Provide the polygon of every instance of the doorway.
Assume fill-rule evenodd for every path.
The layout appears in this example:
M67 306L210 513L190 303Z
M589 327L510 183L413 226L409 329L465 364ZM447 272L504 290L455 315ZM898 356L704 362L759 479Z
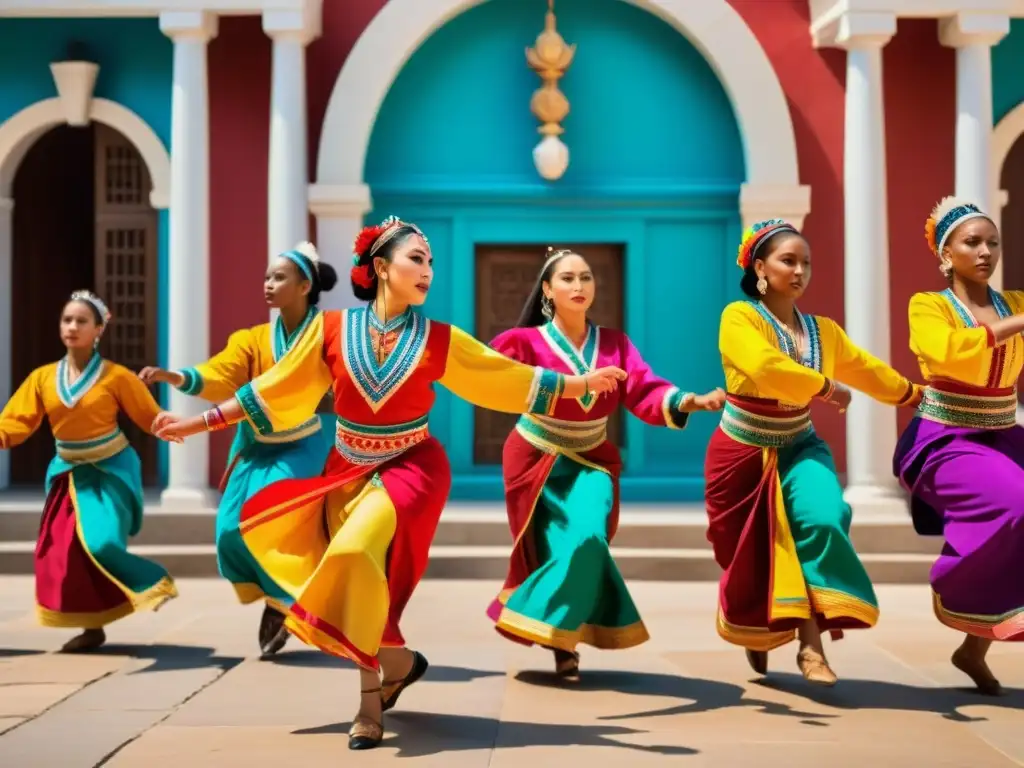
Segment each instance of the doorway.
M157 213L149 204L151 181L144 161L132 143L112 127L96 124L85 127L58 126L39 138L21 162L13 183L12 246L13 307L12 384L16 388L35 368L58 360L64 353L58 331L60 310L73 290L87 288L101 295L115 317L101 343L102 356L136 371L157 361ZM41 486L53 451L53 436L45 422L36 435L11 453L11 486ZM121 426L142 460L144 484L156 485L159 480L157 442L122 416Z

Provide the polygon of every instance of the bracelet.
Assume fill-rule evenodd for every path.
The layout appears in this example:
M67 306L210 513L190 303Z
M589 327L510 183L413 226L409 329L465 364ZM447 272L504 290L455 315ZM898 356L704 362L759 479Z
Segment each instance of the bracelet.
M207 431L218 431L227 428L228 424L219 407L215 406L214 408L210 409L203 413L203 420Z

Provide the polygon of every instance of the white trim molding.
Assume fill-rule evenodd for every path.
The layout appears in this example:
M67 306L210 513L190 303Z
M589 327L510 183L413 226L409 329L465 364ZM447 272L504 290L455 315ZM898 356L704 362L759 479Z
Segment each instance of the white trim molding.
M322 0L0 0L0 16L48 17L154 17L169 12L206 12L216 15L244 15L265 13L298 13L304 15L315 14L319 19Z
M115 102L95 97L91 102L89 110L90 120L111 126L128 138L139 151L148 169L152 182L150 202L153 207L159 209L168 207L170 192L170 155L160 139L146 122L134 112ZM25 154L41 135L52 128L66 123L66 114L61 98L54 97L36 103L19 111L0 126L0 197L10 197L14 177Z
M810 188L800 184L795 134L785 95L768 57L750 28L727 0L621 0L640 7L665 21L692 42L712 67L729 96L736 115L744 145L746 181L741 194L741 215L746 222L776 214L801 222L810 209ZM363 172L370 138L381 105L403 66L426 39L451 19L488 0L389 0L366 27L344 64L331 95L322 127L315 182L310 189L310 206L323 212L317 215L320 250L329 254L339 244L325 242L325 219L352 213L369 199L368 193L348 194L364 187ZM332 191L343 196L332 199Z

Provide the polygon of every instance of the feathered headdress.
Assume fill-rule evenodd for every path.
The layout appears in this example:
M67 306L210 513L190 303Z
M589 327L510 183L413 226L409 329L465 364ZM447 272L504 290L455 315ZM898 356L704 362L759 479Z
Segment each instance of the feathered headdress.
M366 255L372 256L397 233L401 227L410 227L426 241L426 238L420 229L413 224L401 220L397 217L392 215L379 224L365 227L358 233L353 245L353 266L351 272L351 278L354 283L365 288L372 287L374 278L372 257L363 264L360 263Z
M757 222L745 230L738 250L737 265L744 271L751 264L758 248L769 236L777 232L786 231L799 234L798 230L791 224L782 219L777 218Z
M307 280L313 281L314 277L313 271L318 272L320 260L317 250L311 242L305 241L295 246L294 248L281 254L281 256L290 260L296 265L303 274Z
M953 196L947 196L936 204L925 224L925 238L930 249L936 257L941 257L942 250L949 236L960 223L975 218L990 218L977 205L957 198Z
M106 325L110 320L112 315L107 306L100 297L88 290L79 290L72 293L69 300L83 302L87 303L93 307L102 319L103 324Z

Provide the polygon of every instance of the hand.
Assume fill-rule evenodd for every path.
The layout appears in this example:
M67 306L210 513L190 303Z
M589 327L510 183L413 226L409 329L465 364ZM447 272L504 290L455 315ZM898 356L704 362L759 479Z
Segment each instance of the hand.
M914 384L914 393L910 399L905 405L905 407L917 408L923 400L924 392L924 388L922 385Z
M844 386L837 383L834 386L834 390L826 401L832 404L838 406L840 413L845 413L850 404L852 398L852 394L850 390Z
M168 371L164 369L154 366L147 366L140 371L138 375L139 379L147 385L159 382L166 383L176 386L180 386L184 384L184 378L180 373Z
M172 413L164 411L157 415L151 426L151 432L158 438L170 442L181 443L185 438L201 430L189 424L189 420Z
M726 394L722 388L717 388L714 390L702 395L691 394L688 398L683 401L680 410L684 412L705 411L718 411L723 408L726 400Z
M613 366L608 366L592 371L584 377L586 382L588 391L599 395L615 390L618 386L619 382L625 381L627 377L626 371Z

